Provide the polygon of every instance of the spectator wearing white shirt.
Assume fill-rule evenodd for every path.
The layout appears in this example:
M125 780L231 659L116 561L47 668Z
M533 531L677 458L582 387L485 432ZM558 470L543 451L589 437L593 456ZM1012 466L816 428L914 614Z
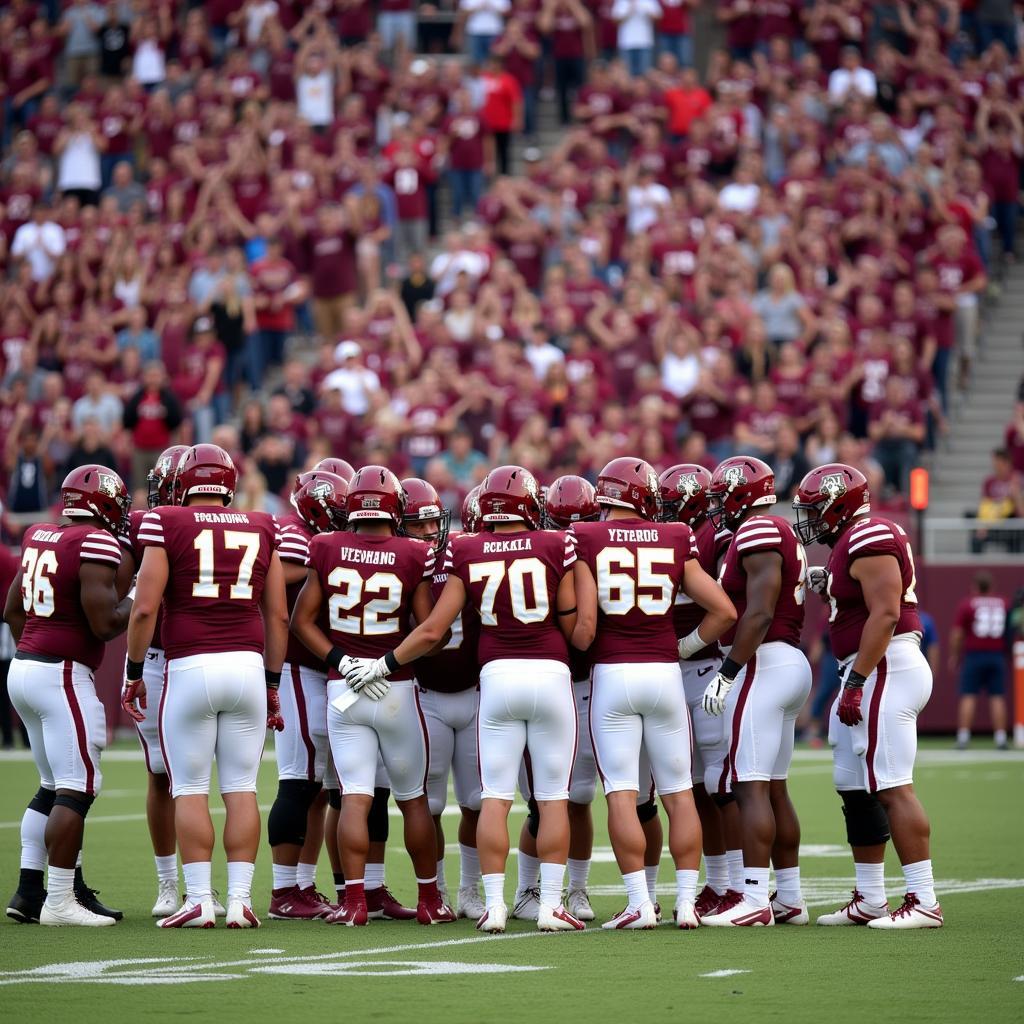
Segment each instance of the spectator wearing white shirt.
M611 12L612 19L618 23L617 43L620 56L625 62L631 76L637 77L645 75L653 66L655 27L662 14L658 0L615 0Z
M81 431L87 422L92 421L99 425L105 439L109 439L117 428L121 426L123 408L121 400L114 394L105 388L105 377L100 371L92 371L86 377L83 395L73 403L71 418L75 431Z
M847 46L842 49L840 66L830 73L828 84L828 94L830 103L834 106L843 106L851 97L858 97L867 100L874 100L877 93L877 82L875 74L861 63L861 56L857 47Z
M510 10L510 0L459 0L460 17L464 18L468 52L471 62L476 65L482 65L490 54L492 44L502 33L504 26L504 17Z
M665 186L656 181L653 171L647 168L641 168L638 172L636 181L627 188L627 229L630 235L637 235L645 233L656 223L671 204L671 194Z
M430 275L436 286L436 294L441 297L447 296L455 287L460 273L466 273L473 284L481 279L488 269L490 261L488 257L467 247L462 234L454 232L448 236L448 250L435 256L430 265Z
M316 128L325 128L334 121L334 88L335 80L333 71L320 53L312 52L307 55L304 61L298 62L301 70L296 79L296 100L299 117Z
M100 154L107 148L107 140L89 116L87 108L76 102L67 107L67 126L60 131L54 143L54 153L58 159L57 188L60 192L77 196L81 204L97 205L102 181Z
M551 366L557 363L564 363L565 356L561 349L551 343L546 332L541 324L537 323L530 327L525 339L524 357L533 369L534 374L538 381L543 383L546 379Z
M46 203L38 203L33 210L33 219L18 228L13 238L11 246L11 255L16 258L26 260L31 268L32 280L38 282L48 279L53 273L58 259L66 251L66 236L63 228L50 217L51 209Z
M362 350L359 344L353 341L344 341L338 347L335 355L341 365L325 377L322 387L325 390L336 390L340 393L342 407L350 416L361 417L370 411L373 401L373 396L381 390L380 379L376 373L361 364Z
M760 186L756 183L752 169L745 165L740 165L737 169L735 179L724 187L719 194L718 202L720 209L747 214L753 213L759 202L761 191Z

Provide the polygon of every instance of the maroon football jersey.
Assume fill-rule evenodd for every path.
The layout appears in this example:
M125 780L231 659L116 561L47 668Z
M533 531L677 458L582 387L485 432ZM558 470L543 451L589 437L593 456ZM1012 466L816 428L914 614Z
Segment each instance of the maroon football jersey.
M138 538L139 530L146 510L132 510L129 514L129 532L127 538L121 538L121 542L127 547L135 562L136 571L141 564L144 548ZM161 603L157 616L150 648L153 649L162 650L162 634L163 604Z
M211 506L158 507L145 514L137 536L143 547L163 547L171 569L165 590L162 638L168 660L202 654L253 651L262 654L264 650L264 628L260 605L266 579L279 538L277 524L271 515L261 512L241 512Z
M29 528L22 539L21 580L22 597L26 615L25 627L17 647L19 652L78 662L95 671L102 661L105 644L93 634L81 604L79 570L82 563L91 562L117 569L121 560L120 546L113 535L92 525L79 524L65 525L38 524Z
M573 524L571 531L575 536L577 557L589 567L597 584L598 618L595 640L588 652L594 664L676 662L678 657L673 611L675 596L683 579L686 561L699 557L696 542L690 527L680 523L654 523L637 518Z
M720 563L730 543L731 535L728 530L723 529L717 532L710 520L706 519L693 532L697 549L697 557L700 565L711 577L717 579ZM703 620L705 612L680 588L677 593L673 610L674 627L677 638L687 637ZM687 660L696 661L720 657L717 642L703 648Z
M772 623L763 639L763 643L779 641L798 647L804 618L805 580L807 564L803 547L789 522L780 516L758 514L744 521L733 535L722 564L719 581L734 604L739 621L745 612L747 601L747 576L742 559L751 554L773 551L782 557L782 580ZM720 639L723 646L731 645L735 635L735 625Z
M302 519L294 512L278 519L280 542L277 550L281 561L304 566L308 566L308 546L313 533ZM325 665L290 631L285 662L309 668L322 674L326 671ZM299 580L286 586L287 607L290 615L307 578L303 575ZM318 624L326 635L329 628L325 604L318 619Z
M309 566L317 572L327 602L329 634L332 643L352 657L379 658L393 650L411 631L413 593L422 581L430 581L434 571L435 557L429 545L411 538L337 532L314 536L309 543ZM409 680L415 676L411 663L391 674L391 680ZM328 677L336 680L340 676L331 669Z
M1008 603L1004 597L997 595L976 595L962 601L956 612L955 625L963 631L963 651L967 653L980 651L1002 653L1007 648L1004 637L1008 615Z
M875 516L868 516L858 520L840 536L833 549L828 562L829 580L827 594L830 605L829 625L831 642L835 655L840 661L857 653L864 625L869 616L860 582L850 575L851 564L858 558L890 555L896 558L900 568L903 585L900 616L893 635L899 635L914 632L923 633L917 607L915 565L909 539L901 527L887 519Z
M478 613L480 621L479 662L481 666L498 659L538 659L553 660L568 664L568 646L559 626L557 612L557 591L562 578L576 560L572 536L560 531L525 531L512 533L485 533L458 536L448 543L444 569L461 579L468 596L468 604Z
M443 650L433 657L421 658L415 665L415 676L420 685L426 689L447 693L461 692L476 686L479 680L479 664L477 658L480 633L480 620L476 612L467 605L452 624L450 640ZM431 590L435 604L443 590L449 574L440 566L436 566L431 581Z

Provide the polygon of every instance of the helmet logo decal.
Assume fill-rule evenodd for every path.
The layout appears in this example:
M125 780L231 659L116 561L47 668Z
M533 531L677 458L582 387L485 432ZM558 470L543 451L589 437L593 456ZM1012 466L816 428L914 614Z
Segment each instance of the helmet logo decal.
M696 474L682 474L678 480L677 487L678 491L687 498L692 498L700 494L701 488L697 481Z
M724 480L728 490L730 492L747 483L742 467L738 466L727 467L724 473Z
M363 509L381 509L381 501L379 497L363 496L361 499L361 505Z
M310 489L310 494L317 499L326 499L333 491L333 486L328 480L316 481Z
M118 497L118 481L113 475L100 473L102 474L97 474L97 489L102 493L112 498Z
M822 479L819 488L819 493L827 497L830 503L843 496L847 490L846 481L841 473L826 475Z

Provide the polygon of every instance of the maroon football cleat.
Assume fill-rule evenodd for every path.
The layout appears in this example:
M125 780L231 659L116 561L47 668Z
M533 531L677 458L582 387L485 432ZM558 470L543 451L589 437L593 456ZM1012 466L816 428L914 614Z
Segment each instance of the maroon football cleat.
M387 887L383 885L366 891L366 905L369 919L404 920L418 919L418 910L406 907L400 903Z
M441 893L419 900L415 914L416 919L420 925L429 925L451 923L457 921L457 916L450 906L446 904Z
M709 885L705 885L699 895L695 903L695 910L698 918L715 913L724 896L716 892L714 888Z
M300 890L300 893L307 902L319 909L319 917L325 917L329 914L338 909L338 904L333 904L327 896L318 891L312 886L305 889Z
M273 890L270 905L268 911L268 917L276 920L313 920L324 916L324 909L321 905L311 902L307 897L306 893L295 886Z
M361 903L355 904L343 904L323 919L328 924L350 926L364 926L368 924L368 916L365 904Z

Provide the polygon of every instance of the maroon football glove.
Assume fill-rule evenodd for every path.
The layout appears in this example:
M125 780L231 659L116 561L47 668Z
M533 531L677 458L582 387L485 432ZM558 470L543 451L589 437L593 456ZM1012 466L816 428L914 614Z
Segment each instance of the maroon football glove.
M851 727L860 723L863 719L861 707L865 677L851 669L848 673L842 689L837 713L841 723Z
M122 689L121 702L122 708L135 722L140 723L146 718L143 712L147 707L147 700L145 686L142 679L129 680L126 678Z
M285 727L282 715L278 689L269 687L267 689L267 729L275 731L283 731Z

